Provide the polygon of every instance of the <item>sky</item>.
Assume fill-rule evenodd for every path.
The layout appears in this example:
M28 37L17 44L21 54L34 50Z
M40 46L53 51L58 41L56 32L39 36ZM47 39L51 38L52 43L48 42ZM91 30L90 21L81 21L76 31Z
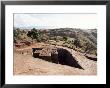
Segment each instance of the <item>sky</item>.
M46 28L75 28L88 29L92 29L97 28L97 14L93 13L95 14L86 14L82 13L84 14L79 13L81 14L77 13L59 14L43 14L45 13L41 14L30 14L26 13L28 14L14 14L14 27L23 27L23 28L27 27L31 27Z

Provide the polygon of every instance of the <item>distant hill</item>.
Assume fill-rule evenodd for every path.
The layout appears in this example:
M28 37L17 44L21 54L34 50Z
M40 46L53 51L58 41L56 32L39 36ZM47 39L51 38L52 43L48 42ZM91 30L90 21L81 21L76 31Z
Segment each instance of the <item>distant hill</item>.
M53 40L53 42L57 42L62 41L62 43L63 41L62 46L65 46L69 48L76 49L80 50L82 52L89 53L97 55L97 29L85 29L87 30L72 28L64 28L48 29L38 29L34 28L34 30L32 29L28 29L29 30L25 29L19 28L14 28L14 40L23 40L21 41L25 40L28 41L31 37L32 41L34 39L38 42L46 42L50 43L50 40ZM31 32L33 30L32 34ZM29 32L30 34L28 34Z
M54 29L48 30L48 36L53 37L55 36L66 37L69 39L67 40L73 39L72 43L70 40L69 43L70 45L74 45L74 40L76 40L80 41L80 44L77 46L82 50L80 51L85 51L91 53L89 52L96 54L97 54L97 29L87 29L87 30L72 28L60 28L58 29ZM88 51L89 50L91 51Z
M72 28L62 28L58 29L53 29L49 30L49 35L52 36L66 36L72 38L76 38L77 37L81 39L85 39L84 38L89 41L95 44L96 46L97 42L97 29L89 29L85 30Z

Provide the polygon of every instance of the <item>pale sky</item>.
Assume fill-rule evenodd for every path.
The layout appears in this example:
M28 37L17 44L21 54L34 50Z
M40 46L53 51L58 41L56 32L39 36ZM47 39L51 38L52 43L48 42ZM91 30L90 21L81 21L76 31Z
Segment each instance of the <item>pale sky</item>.
M67 28L65 27L71 28L75 28L88 29L92 29L97 28L97 14L76 14L78 13L74 14L70 13L72 14L67 13L69 14L14 14L14 27L33 27L35 26L43 28L43 27L46 28Z

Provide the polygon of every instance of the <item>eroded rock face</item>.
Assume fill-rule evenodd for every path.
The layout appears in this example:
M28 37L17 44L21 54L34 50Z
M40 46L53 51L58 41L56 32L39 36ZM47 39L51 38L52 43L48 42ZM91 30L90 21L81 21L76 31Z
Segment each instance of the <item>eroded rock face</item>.
M51 54L51 58L52 62L58 64L59 63L58 58L58 54L57 49L56 51L52 51Z
M59 64L67 65L70 66L78 68L83 69L78 63L69 51L65 49L59 48L57 49L58 53L58 58Z
M44 49L38 48L34 48L32 49L33 51L33 57L42 59L50 62L58 64L58 63L64 65L66 65L78 68L83 69L78 63L69 51L65 49L61 48L53 49L49 49L51 50L44 53L44 51L47 51Z

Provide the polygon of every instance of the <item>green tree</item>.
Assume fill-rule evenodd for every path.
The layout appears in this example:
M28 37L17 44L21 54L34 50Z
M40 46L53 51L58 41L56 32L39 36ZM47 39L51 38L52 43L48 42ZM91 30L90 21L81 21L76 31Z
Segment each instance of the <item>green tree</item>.
M15 38L19 38L18 37L20 33L20 29L18 28L14 30L13 33Z
M69 39L65 36L63 36L63 40L66 41Z
M37 31L34 27L31 31L28 31L27 36L33 38L31 39L35 39L38 40L40 33L39 35L38 29Z
M90 53L91 51L95 51L97 49L91 44L93 43L88 42L86 43L85 44L85 53Z
M80 41L77 37L74 41L74 45L77 47L75 48L80 47Z

